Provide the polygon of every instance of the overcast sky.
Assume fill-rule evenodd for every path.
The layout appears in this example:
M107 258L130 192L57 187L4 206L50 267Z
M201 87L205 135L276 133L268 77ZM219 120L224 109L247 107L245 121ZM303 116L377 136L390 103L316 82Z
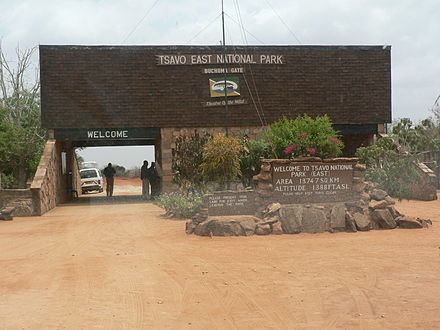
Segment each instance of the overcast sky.
M440 91L440 0L266 0L225 0L226 26L226 44L280 45L392 45L392 84L393 118L409 117L416 120L430 116L430 110ZM218 45L221 39L221 0L0 0L0 36L4 52L13 60L15 46L26 48L42 44L123 45ZM246 32L246 41L241 34L239 25L240 17Z

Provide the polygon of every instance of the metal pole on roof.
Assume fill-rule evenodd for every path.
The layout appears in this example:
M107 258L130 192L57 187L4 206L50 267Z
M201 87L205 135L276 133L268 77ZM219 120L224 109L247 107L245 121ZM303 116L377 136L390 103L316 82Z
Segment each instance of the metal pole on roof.
M229 111L228 107L227 86L227 65L226 54L227 56L225 41L225 34L224 13L224 7L223 0L221 1L222 11L222 26L223 44L223 48L224 76L224 92L225 112L225 132L226 136L228 136L229 130L228 128L229 124Z

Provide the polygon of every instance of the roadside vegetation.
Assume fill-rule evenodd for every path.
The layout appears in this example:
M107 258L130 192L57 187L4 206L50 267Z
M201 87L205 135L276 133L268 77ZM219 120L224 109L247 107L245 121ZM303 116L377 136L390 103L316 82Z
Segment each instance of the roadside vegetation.
M180 188L180 193L160 195L158 205L164 208L168 215L178 217L190 217L200 211L203 193L207 192L207 183L214 181L219 189L227 189L229 182L240 181L243 187L255 188L252 177L260 172L260 158L272 158L291 159L299 157L316 157L327 158L341 156L344 145L341 136L333 128L331 120L326 116L311 117L304 115L293 119L283 118L269 126L260 140L250 140L245 136L239 138L222 135L213 136L196 132L189 136L176 137L172 168L174 175L174 181ZM401 119L391 125L387 136L378 139L373 146L358 148L356 156L367 165L366 180L376 182L391 195L400 198L411 198L411 186L420 180L420 175L414 164L419 161L419 157L423 152L440 150L440 107L433 109L433 116L416 124L408 119Z
M34 175L43 151L46 139L46 131L41 128L40 113L40 88L38 76L30 77L32 56L37 48L28 49L23 51L17 48L15 59L8 61L0 46L0 164L1 186L5 188L25 188L27 183Z
M314 118L304 114L293 119L287 118L283 118L270 125L264 135L264 139L272 151L272 157L279 159L301 157L313 157L328 158L341 156L344 145L337 131L334 130L332 123L328 116L318 116Z
M197 132L189 136L178 136L175 141L172 166L174 182L180 187L181 193L161 195L157 201L158 205L165 209L168 215L176 217L189 217L199 212L202 204L202 194L208 190L208 186L211 182L220 190L230 189L231 183L238 183L245 188L256 188L252 178L260 172L260 158L287 158L315 156L325 158L339 156L342 152L343 144L338 134L333 128L330 119L326 116L312 118L306 115L292 119L284 118L269 126L262 139L258 140L249 140L248 136L232 137L221 134L214 136L207 133L201 134Z
M388 192L391 196L409 199L413 196L411 186L420 180L420 175L415 166L415 162L418 162L422 153L427 152L440 150L440 112L433 111L435 117L422 120L419 124L415 124L409 119L405 118L398 121L392 125L388 136L378 139L374 145L367 147L358 148L356 155L361 161L367 165L366 180L378 183L380 188Z
M200 212L203 206L203 201L202 194L197 192L189 192L188 194L184 194L179 192L169 193L161 194L156 200L157 205L165 210L167 216L175 218L189 218Z

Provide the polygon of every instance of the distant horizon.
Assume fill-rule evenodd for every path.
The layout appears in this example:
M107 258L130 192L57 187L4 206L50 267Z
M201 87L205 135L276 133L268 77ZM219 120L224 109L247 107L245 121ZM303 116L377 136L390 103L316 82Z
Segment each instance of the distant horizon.
M97 162L99 168L104 168L109 163L116 165L122 166L128 170L138 167L139 169L142 165L144 160L146 160L150 163L155 161L154 146L118 146L116 147L90 147L79 150L77 148L77 154L81 156L86 161L93 161Z

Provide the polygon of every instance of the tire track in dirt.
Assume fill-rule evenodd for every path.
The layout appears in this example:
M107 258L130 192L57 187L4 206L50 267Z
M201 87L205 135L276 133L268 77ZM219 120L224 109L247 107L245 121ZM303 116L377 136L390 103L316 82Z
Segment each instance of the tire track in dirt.
M185 265L189 262L197 265L198 276L195 276L193 267L183 267L179 269L179 277L175 271L166 271L173 281L177 282L179 286L183 288L183 301L191 301L191 299L198 299L195 301L215 301L215 313L207 316L211 319L218 319L218 315L232 316L230 319L222 320L227 324L227 328L242 328L242 323L246 324L250 327L257 327L261 326L262 322L268 327L272 327L279 323L281 320L267 312L253 297L253 293L246 283L237 276L231 276L231 274L226 274L225 269L221 268L214 263L198 257L194 257L191 261L184 262L170 252L166 254L168 257L168 262L172 264L180 263ZM245 311L234 316L233 310L237 314L237 306L245 307ZM182 281L181 275L185 278L194 278L193 284L189 281ZM158 242L163 249L169 249L169 247ZM204 292L197 292L194 288L201 288Z

